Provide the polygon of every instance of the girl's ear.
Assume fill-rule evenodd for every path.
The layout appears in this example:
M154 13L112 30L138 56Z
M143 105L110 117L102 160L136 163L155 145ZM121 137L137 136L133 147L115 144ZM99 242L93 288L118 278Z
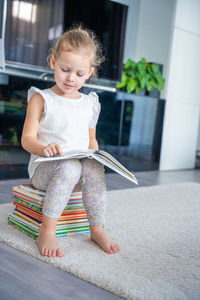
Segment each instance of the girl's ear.
M55 64L55 59L54 55L51 55L50 62L50 67L53 71Z
M94 67L91 67L88 75L87 79L91 76L94 71Z

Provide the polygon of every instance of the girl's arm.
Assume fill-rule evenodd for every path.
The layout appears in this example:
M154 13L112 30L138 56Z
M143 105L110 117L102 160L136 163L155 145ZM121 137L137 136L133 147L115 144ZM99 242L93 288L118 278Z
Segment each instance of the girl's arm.
M42 155L42 150L45 146L41 144L36 140L38 128L42 113L44 109L44 101L41 95L39 94L35 94L30 100L28 104L27 109L25 121L22 134L21 143L23 148L30 153L33 154L40 156Z
M27 112L22 134L21 143L23 148L30 153L33 154L40 156L51 156L58 155L56 154L62 155L62 152L60 146L55 143L52 143L48 145L43 145L37 141L37 135L39 123L44 109L44 101L43 97L39 94L35 94L30 100L27 107Z
M96 126L95 128L89 129L89 141L90 139L89 144L89 149L93 149L98 150L99 148L98 143L96 139Z

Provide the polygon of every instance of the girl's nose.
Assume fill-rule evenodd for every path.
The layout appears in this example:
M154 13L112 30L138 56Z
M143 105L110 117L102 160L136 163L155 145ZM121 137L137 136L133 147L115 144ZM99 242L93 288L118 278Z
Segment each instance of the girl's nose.
M70 81L74 81L74 74L71 72L70 72L67 77L68 80Z

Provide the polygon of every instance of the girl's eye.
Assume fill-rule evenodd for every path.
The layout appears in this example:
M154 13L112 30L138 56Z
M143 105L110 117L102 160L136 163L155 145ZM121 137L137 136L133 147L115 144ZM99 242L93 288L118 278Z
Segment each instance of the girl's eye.
M84 76L84 74L78 74L79 78L80 77Z
M64 72L68 72L70 70L66 69L62 69L62 68L60 69Z

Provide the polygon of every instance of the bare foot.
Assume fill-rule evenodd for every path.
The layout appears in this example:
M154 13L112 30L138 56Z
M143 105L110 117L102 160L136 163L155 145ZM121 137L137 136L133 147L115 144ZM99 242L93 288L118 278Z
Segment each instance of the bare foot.
M38 238L36 240L36 244L42 256L55 257L63 257L63 253L56 239L55 234L50 233L44 230L43 231L41 227L40 230Z
M120 250L120 249L119 245L114 242L107 234L103 229L102 227L100 228L94 229L95 226L91 226L93 227L93 230L90 225L91 235L91 239L97 243L105 252L109 254L113 254L119 252Z

